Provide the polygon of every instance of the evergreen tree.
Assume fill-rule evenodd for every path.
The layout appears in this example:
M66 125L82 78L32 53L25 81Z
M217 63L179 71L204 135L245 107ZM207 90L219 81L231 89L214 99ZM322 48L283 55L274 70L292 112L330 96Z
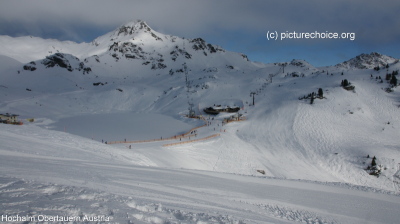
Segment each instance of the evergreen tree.
M397 80L396 76L393 75L391 81L390 79L390 84L394 85L392 86L397 86Z
M318 90L318 96L321 98L323 98L323 90L324 89L320 88Z
M310 102L310 104L313 104L314 100L314 92L312 92Z
M374 156L371 163L371 166L374 167L377 165L376 162L376 157Z

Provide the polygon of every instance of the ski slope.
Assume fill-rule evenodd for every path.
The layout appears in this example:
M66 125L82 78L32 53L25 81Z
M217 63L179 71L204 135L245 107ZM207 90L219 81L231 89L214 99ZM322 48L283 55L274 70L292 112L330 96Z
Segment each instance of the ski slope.
M399 218L398 208L400 203L400 195L367 187L317 182L310 182L213 172L155 167L151 160L130 150L102 144L66 133L48 130L31 125L21 126L11 126L1 125L1 186L1 206L2 214L11 217L19 215L39 219L61 216L66 217L97 218L119 223L133 222L140 223L288 223L296 222L309 223L396 223Z

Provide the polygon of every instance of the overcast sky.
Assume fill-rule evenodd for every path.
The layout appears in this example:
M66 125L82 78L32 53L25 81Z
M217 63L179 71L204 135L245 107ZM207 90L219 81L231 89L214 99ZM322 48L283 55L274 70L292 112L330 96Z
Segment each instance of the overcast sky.
M369 53L374 51L395 57L400 59L400 1L352 0L337 0L333 1L321 0L209 0L102 0L0 0L0 35L19 36L30 35L34 36L79 42L89 42L97 37L115 29L126 22L139 19L146 21L149 26L158 32L188 38L194 38L201 37L210 43L218 45L228 50L244 53L253 61L259 61L267 63L289 61L293 59L304 59L316 66L331 65L342 62L362 53ZM319 32L354 33L356 39L290 39L280 40L280 33L287 32ZM278 32L278 40L267 40L267 32Z

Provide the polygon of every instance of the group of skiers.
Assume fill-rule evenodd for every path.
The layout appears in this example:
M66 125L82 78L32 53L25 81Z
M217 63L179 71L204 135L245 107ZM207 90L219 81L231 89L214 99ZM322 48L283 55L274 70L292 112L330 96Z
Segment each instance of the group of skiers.
M190 130L190 134L188 137L190 141L190 135L196 135L194 136L197 137L198 131L199 130L192 130L191 132ZM182 138L186 135L184 134L180 135L179 136L179 141L182 141ZM211 121L207 121L207 126L211 126L212 124L212 122ZM213 122L214 118L215 117L210 117L206 120L212 120ZM226 129L220 129L221 132L226 132ZM102 138L102 143L108 144L106 140L105 142ZM222 122L221 125L221 127L224 126L224 122ZM132 145L129 145L128 148L131 149L132 147ZM127 143L126 137L124 140L125 143ZM217 124L218 128L220 125L218 122ZM177 137L175 134L174 138L177 139ZM160 139L163 140L163 138L161 135ZM214 132L216 130L215 126L214 128Z

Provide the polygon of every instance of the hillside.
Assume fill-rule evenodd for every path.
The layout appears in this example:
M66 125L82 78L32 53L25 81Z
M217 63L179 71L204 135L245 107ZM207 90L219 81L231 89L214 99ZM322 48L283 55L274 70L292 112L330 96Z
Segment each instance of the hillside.
M391 209L400 203L398 197L400 178L400 116L400 89L390 84L385 75L400 70L398 59L375 53L357 56L339 65L317 68L303 60L266 64L250 62L244 54L227 51L202 39L185 39L155 32L144 21L133 21L88 43L77 43L28 37L13 38L1 36L0 43L7 41L0 49L0 113L15 113L20 115L20 119L35 118L35 122L17 126L0 124L1 174L4 188L11 189L14 183L28 189L46 188L55 189L54 194L88 190L97 201L105 199L124 212L129 206L139 211L128 219L149 222L152 216L163 220L174 212L184 212L173 220L193 220L202 212L204 216L196 221L222 220L237 223L259 222L264 219L272 223L312 220L308 223L363 223L366 219L362 209L355 209L341 217L343 209L335 208L316 199L303 203L304 197L290 199L280 196L274 201L269 194L255 200L256 195L264 195L263 186L284 195L293 183L295 193L302 194L305 189L315 188L313 192L322 199L327 191L328 198L339 203L352 203L361 195L360 203L383 197L381 215L368 219L372 223L391 223L397 217ZM246 120L226 124L221 122L233 114L206 115L202 109L213 106L241 107L240 113ZM191 137L179 135L204 124L204 120L188 118L189 108L206 119L207 125L198 129ZM374 177L368 169L374 156L380 173ZM137 141L150 139L159 140L142 143L104 144L116 141ZM345 90L340 84L345 78L356 88L351 91ZM173 184L168 180L156 181L165 174L180 181ZM178 145L165 145L205 138L218 134L210 139ZM314 99L312 105L309 95L313 92L317 95L320 87L324 95ZM89 212L90 202L82 201L81 211ZM246 215L243 210L256 208L257 214ZM257 194L245 190L249 181ZM216 214L210 213L211 207L224 208ZM80 213L69 208L60 208L61 212ZM225 180L233 181L239 188L229 187ZM120 195L135 195L131 200L121 199ZM343 192L351 196L348 201L339 196ZM209 197L201 201L200 192L206 192ZM172 188L180 188L186 193L182 196ZM17 205L13 207L24 213L25 208ZM378 71L373 67L390 65ZM159 208L164 201L170 208ZM130 175L131 171L136 175L138 182ZM72 193L72 197L79 197L80 193ZM158 173L148 179L149 173ZM174 136L180 137L170 140L165 139ZM102 195L93 191L107 192ZM380 209L378 204L372 208ZM201 203L198 207L191 204Z

